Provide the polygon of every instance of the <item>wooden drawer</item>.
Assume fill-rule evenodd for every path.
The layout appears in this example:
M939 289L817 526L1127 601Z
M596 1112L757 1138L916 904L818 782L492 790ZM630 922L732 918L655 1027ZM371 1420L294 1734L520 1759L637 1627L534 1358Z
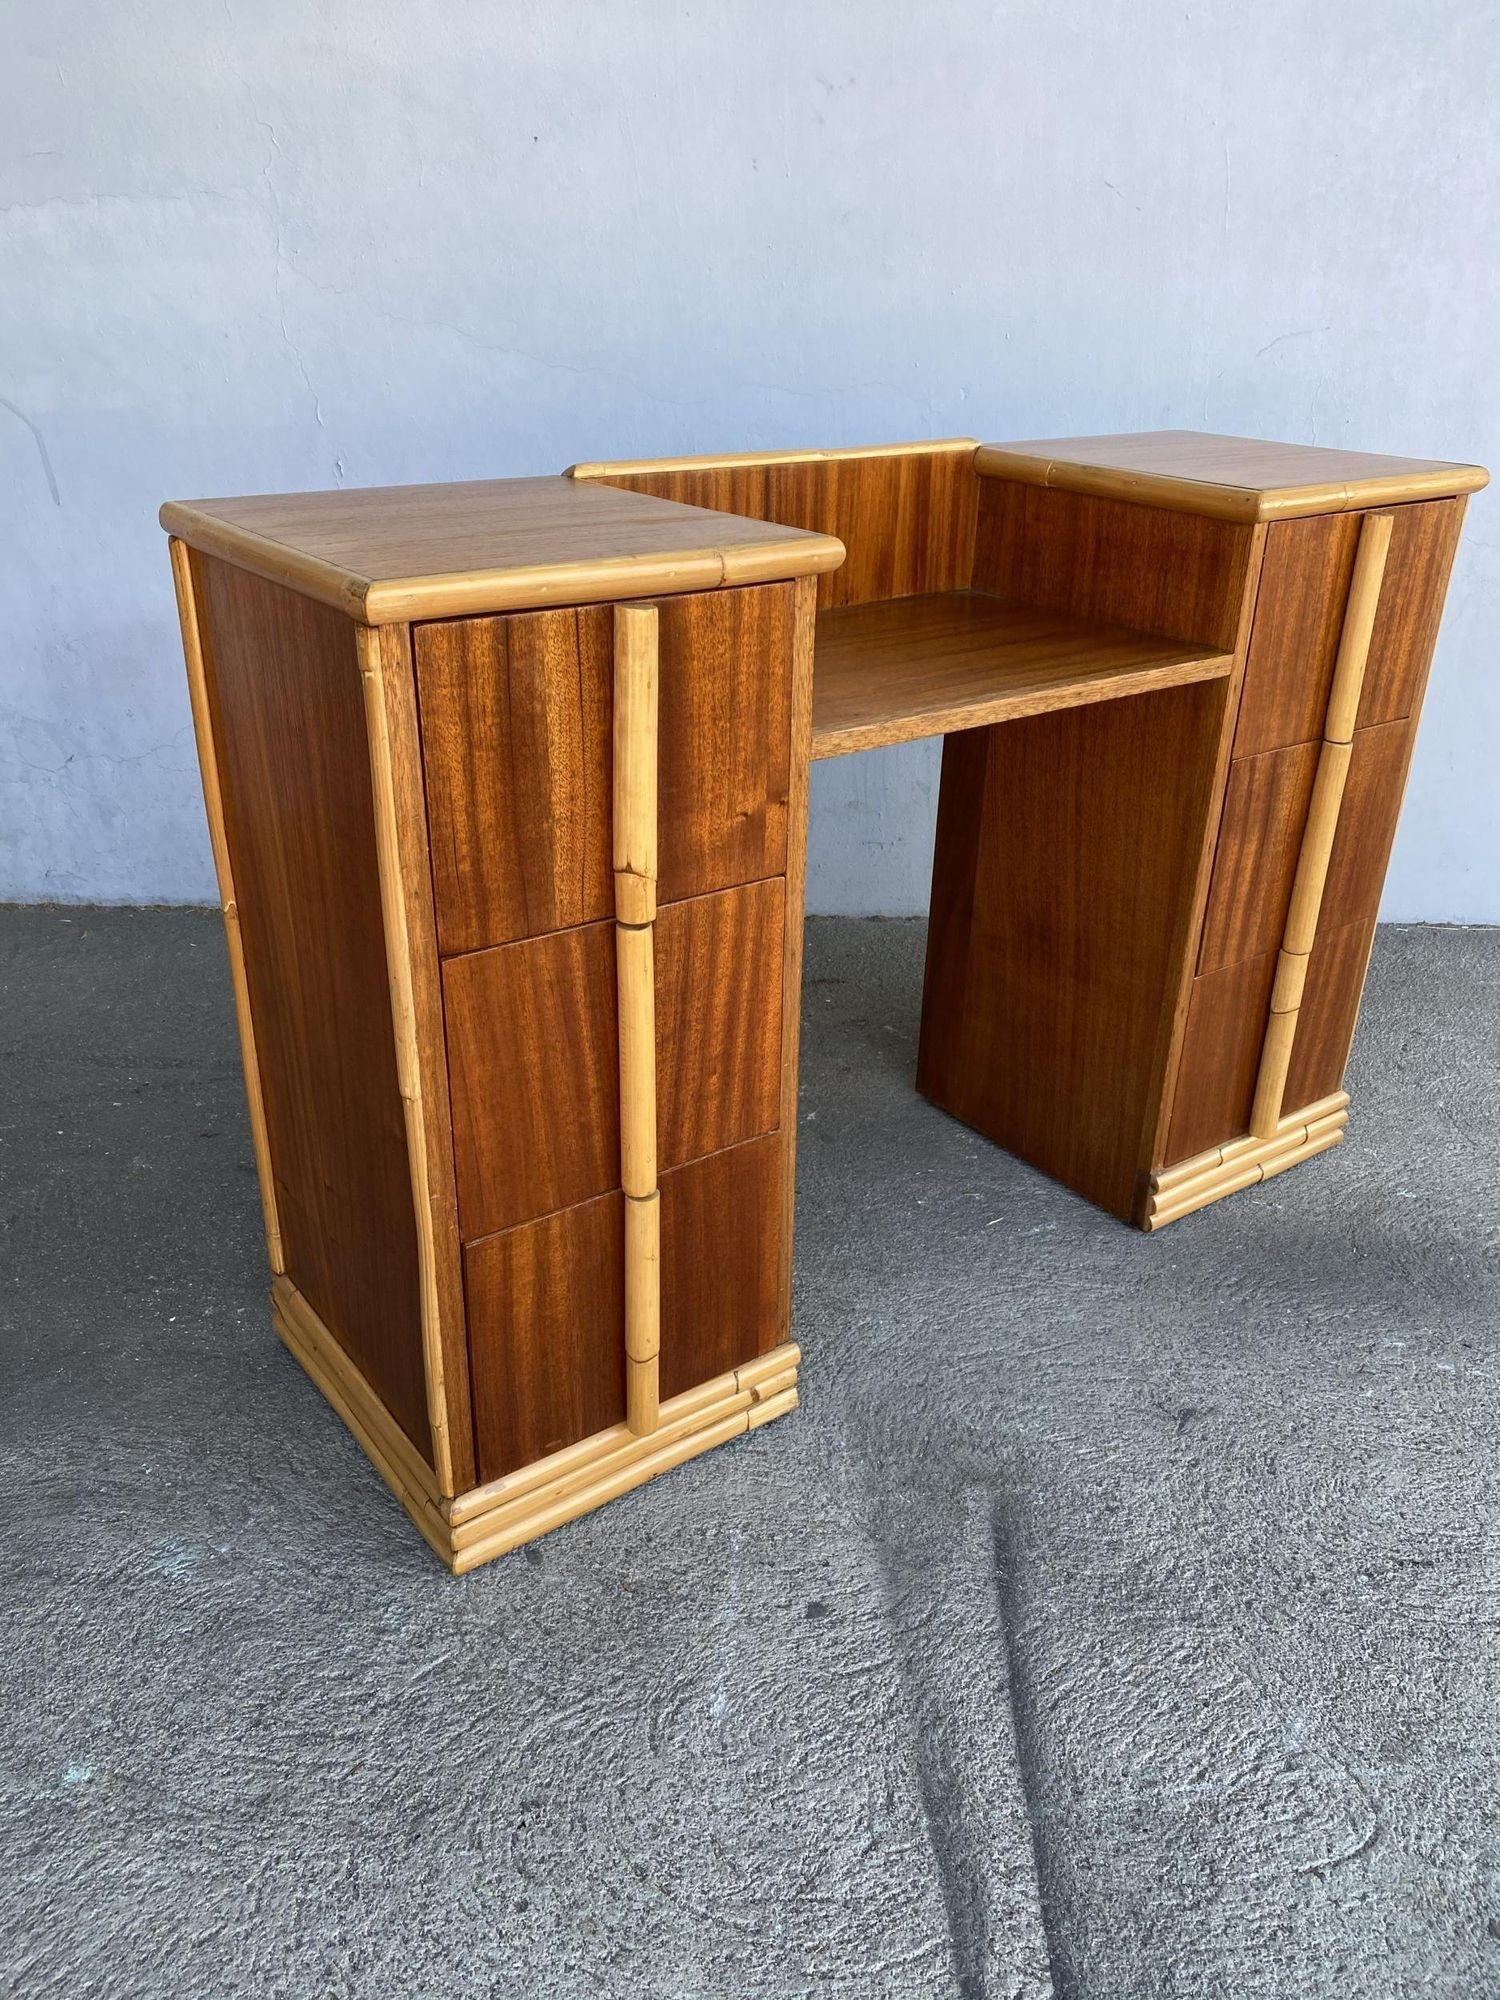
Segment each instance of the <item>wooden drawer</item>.
M1362 517L1352 513L1272 523L1267 534L1234 745L1237 759L1321 737Z
M623 1196L614 1192L467 1246L465 1256L479 1479L488 1480L624 1420ZM767 1351L784 1337L778 1281L785 1149L778 1133L667 1172L661 1182L662 1270L661 1394L669 1398Z
M1356 731L1324 892L1318 931L1356 921L1373 920L1377 911L1396 828L1416 726L1415 721L1400 721Z
M1320 736L1363 516L1354 513L1272 524L1268 532L1234 748L1237 758ZM1462 498L1391 507L1392 530L1356 724L1361 729L1412 715L1420 705L1466 505Z
M1359 729L1413 715L1419 708L1438 633L1449 578L1458 543L1466 502L1460 498L1395 507L1384 581L1372 634L1357 722Z
M1199 972L1209 972L1279 947L1320 750L1316 741L1233 761L1230 769L1199 958Z
M1194 979L1163 1165L1170 1166L1247 1132L1266 1026L1277 956L1274 951Z
M1375 927L1374 916L1334 927L1321 927L1308 963L1307 977L1283 1100L1288 1113L1321 1100L1341 1088L1355 1026Z
M454 955L611 916L612 608L596 605L418 626L415 647L439 948ZM669 902L781 873L786 867L795 585L781 584L660 600L660 897Z
M461 1235L466 1241L587 1200L619 1185L618 1048L614 923L604 922L452 959L443 968ZM779 1123L784 883L778 878L661 907L656 924L658 1156L664 1170L770 1130Z

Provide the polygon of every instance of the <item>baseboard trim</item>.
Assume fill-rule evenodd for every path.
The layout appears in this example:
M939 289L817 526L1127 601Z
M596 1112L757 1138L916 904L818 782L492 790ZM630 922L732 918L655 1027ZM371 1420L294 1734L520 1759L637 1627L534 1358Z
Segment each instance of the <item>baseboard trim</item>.
M1218 1146L1151 1177L1142 1227L1150 1233L1238 1191L1271 1178L1341 1143L1348 1120L1348 1094L1342 1091L1280 1119L1275 1134L1268 1138L1246 1137Z
M302 1294L288 1278L277 1276L271 1291L272 1316L278 1335L340 1416L441 1561L455 1574L465 1573L586 1514L686 1461L795 1410L800 1350L791 1342L661 1404L659 1429L640 1437L621 1423L506 1476L445 1501L438 1493L434 1474Z

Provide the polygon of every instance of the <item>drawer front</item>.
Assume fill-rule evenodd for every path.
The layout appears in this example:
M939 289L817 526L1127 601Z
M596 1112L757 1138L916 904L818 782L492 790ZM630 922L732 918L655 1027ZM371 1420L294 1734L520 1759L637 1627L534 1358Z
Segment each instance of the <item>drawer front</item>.
M1340 1090L1351 1044L1375 927L1374 916L1335 927L1321 927L1309 958L1306 982L1284 1096L1284 1108L1290 1113Z
M1275 952L1203 975L1194 979L1163 1165L1169 1167L1247 1132L1264 1038L1277 956Z
M1394 507L1391 542L1368 655L1357 726L1364 728L1414 715L1419 706L1434 651L1448 583L1464 518L1465 500L1456 499Z
M1321 736L1363 514L1347 514L1273 524L1268 531L1234 748L1237 758ZM1462 498L1397 506L1389 510L1392 530L1366 665L1357 725L1361 729L1411 716L1418 709L1432 657L1465 508Z
M578 1204L620 1185L615 925L607 921L452 959L443 968L461 1235L468 1240ZM656 993L659 1161L664 1170L774 1129L779 1122L784 883L780 878L660 907L656 926Z
M435 623L416 628L415 645L439 946L443 954L462 954L611 916L612 607L598 606ZM795 586L780 584L660 600L659 815L660 897L669 902L785 872L786 865Z
M1199 961L1199 972L1209 972L1279 947L1320 751L1317 741L1234 761L1230 767Z
M1321 737L1362 516L1346 514L1273 523L1267 532L1234 745L1234 757L1241 758Z
M467 1246L465 1254L479 1478L491 1479L624 1420L623 1196L613 1192ZM661 1394L669 1398L766 1351L784 1337L778 1286L785 1149L777 1133L678 1168L661 1180L662 1276Z
M1374 919L1377 912L1400 809L1416 726L1415 721L1399 721L1356 731L1322 902L1318 930Z

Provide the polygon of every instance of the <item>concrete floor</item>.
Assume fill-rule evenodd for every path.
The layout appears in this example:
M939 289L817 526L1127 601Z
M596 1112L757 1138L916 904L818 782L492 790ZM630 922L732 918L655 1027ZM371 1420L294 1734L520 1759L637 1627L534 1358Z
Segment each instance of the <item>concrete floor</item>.
M678 1996L1371 1996L1500 1994L1500 1474L1499 932L1383 931L1352 1069L1353 1126L1341 1150L1149 1239L1130 1233L925 1105L910 1090L920 986L921 927L831 920L809 927L796 1330L806 1352L802 1411L465 1580L447 1579L271 1331L221 932L207 914L0 910L0 1208L7 1343L0 1476L6 1866L0 1874L0 1992L28 1995Z

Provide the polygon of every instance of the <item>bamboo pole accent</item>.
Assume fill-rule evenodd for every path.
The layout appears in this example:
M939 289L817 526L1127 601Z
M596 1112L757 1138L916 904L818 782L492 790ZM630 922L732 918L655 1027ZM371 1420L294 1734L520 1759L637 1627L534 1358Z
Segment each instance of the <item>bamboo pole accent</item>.
M273 1324L279 1337L351 1432L388 1488L402 1505L441 1560L452 1566L451 1538L434 1485L432 1472L306 1301L288 1279L278 1278L273 1285L271 1299Z
M625 1197L625 1298L627 1422L634 1433L644 1436L656 1431L660 1422L659 1373L661 1273L660 1262L660 1194L657 1190L645 1197Z
M452 1453L449 1434L441 1319L430 1196L426 1125L423 1110L416 1008L401 857L400 832L386 702L382 633L377 628L359 627L356 638L365 703L374 814L374 825L399 1091L402 1101L418 1246L421 1331L427 1407L438 1486L446 1496L454 1492Z
M446 1502L446 1516L455 1529L478 1518L494 1516L514 1501L543 1487L558 1485L587 1468L596 1468L604 1461L614 1464L642 1444L623 1422ZM745 1407L771 1390L795 1381L802 1354L795 1342L786 1342L754 1360L684 1392L661 1405L661 1432L651 1443L661 1442L670 1429L674 1436L694 1428L690 1420L707 1421L707 1412L720 1416L731 1407Z
M438 1494L434 1472L291 1280L278 1276L271 1290L272 1317L278 1335L339 1415L442 1562L460 1574L589 1511L707 1450L795 1409L799 1348L790 1341L663 1404L659 1429L643 1438L621 1423L506 1476L449 1499Z
M1228 1195L1261 1182L1341 1142L1348 1120L1348 1094L1340 1092L1278 1122L1277 1131L1268 1139L1247 1138L1206 1152L1153 1179L1143 1223L1150 1233Z
M1218 1167L1252 1155L1258 1156L1266 1142L1247 1136L1206 1150L1154 1175L1151 1181L1152 1193L1165 1199L1189 1182L1201 1179ZM1350 1100L1347 1092L1339 1091L1302 1109L1294 1115L1282 1118L1279 1131L1293 1131L1320 1120L1332 1113L1347 1109Z
M655 605L617 605L614 618L613 813L613 855L617 920L625 925L651 924L656 914L658 803L659 617Z
M545 1488L525 1497L501 1516L487 1515L478 1524L481 1530L452 1551L451 1567L460 1574L601 1506L675 1466L789 1413L798 1404L795 1386L722 1414L712 1405L698 1425L679 1436L658 1434L622 1451L617 1458L600 1461L567 1490L552 1496Z
M641 1201L655 1198L657 1186L656 1079L653 926L616 925L622 1187L628 1197Z
M657 1168L654 942L658 862L659 621L656 606L619 604L614 613L614 698L613 855L615 887L621 1178L624 1200L626 1423L632 1434L645 1437L659 1426L660 1268L660 1203Z
M168 540L207 821L226 937L253 1148L270 1267L274 1278L282 1275L285 1266L263 1094L251 1012L246 964L228 839L189 550L175 535Z
M678 472L700 472L808 464L836 464L840 462L949 454L972 455L982 447L976 438L952 438L928 441L905 441L872 446L777 449L727 454L602 462L579 462L567 468L564 476L576 481L593 481Z
M1393 524L1391 514L1368 514L1363 518L1324 723L1324 736L1283 934L1250 1121L1250 1136L1267 1140L1277 1133L1297 1029L1308 958L1313 946L1352 753L1352 742Z

